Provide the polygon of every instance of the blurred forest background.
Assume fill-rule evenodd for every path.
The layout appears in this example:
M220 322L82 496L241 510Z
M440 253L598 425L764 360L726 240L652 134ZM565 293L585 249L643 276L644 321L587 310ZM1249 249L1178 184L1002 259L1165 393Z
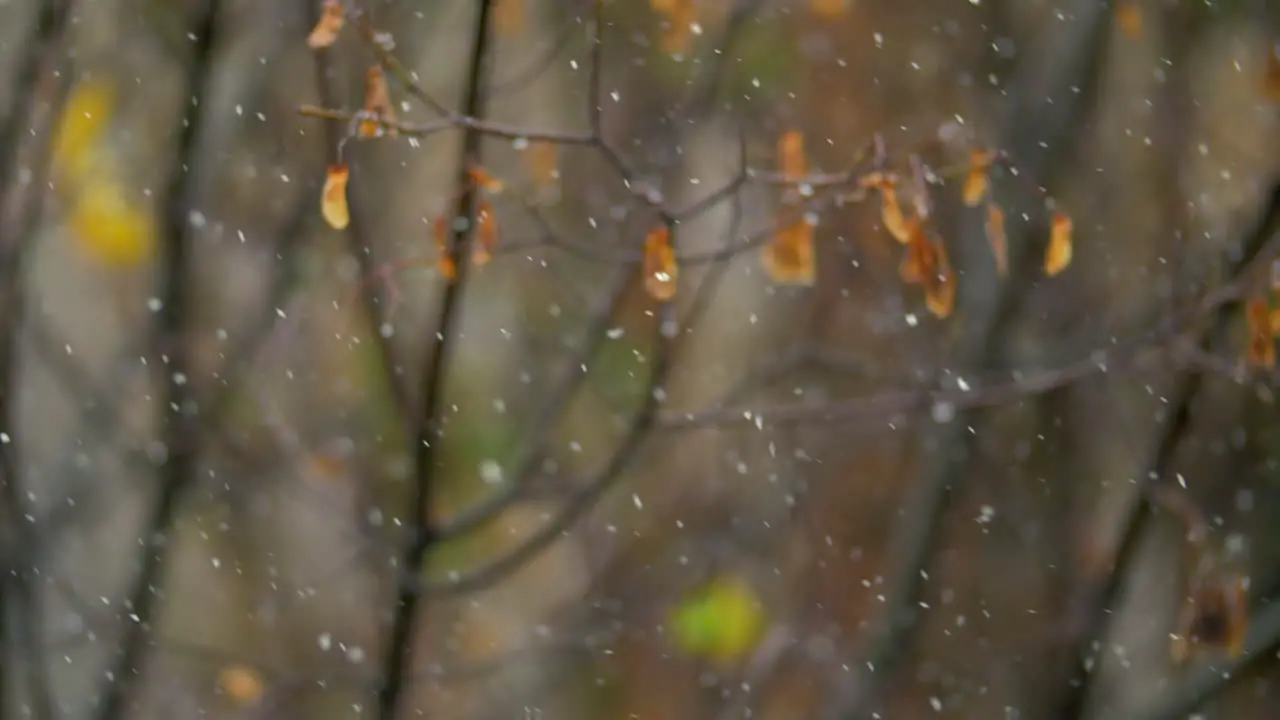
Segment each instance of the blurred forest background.
M1280 672L1280 418L1275 403L1280 280L1280 5L1262 0L346 0L0 0L0 549L3 553L0 715L6 718L906 718L1273 718ZM904 213L928 229L901 245L887 192L897 189Z

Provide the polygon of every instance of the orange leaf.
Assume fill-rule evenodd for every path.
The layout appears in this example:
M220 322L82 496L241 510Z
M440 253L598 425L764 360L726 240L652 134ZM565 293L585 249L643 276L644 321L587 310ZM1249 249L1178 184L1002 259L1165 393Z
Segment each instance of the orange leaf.
M912 230L906 219L898 199L895 185L888 178L879 183L879 190L881 197L881 219L885 228L899 243L907 244L912 236Z
M433 229L437 253L437 270L444 279L451 281L456 278L457 268L451 253L449 226L446 216L442 215L436 219Z
M478 204L476 215L477 221L477 243L473 257L476 266L483 266L491 260L498 241L498 227L492 204L486 200L481 200Z
M469 171L472 182L478 188L491 194L500 194L504 188L504 182L489 173L481 167L477 165L473 165Z
M933 245L929 242L920 219L914 217L906 221L907 242L906 252L899 269L899 274L902 281L908 284L923 284L928 277L936 272L935 255Z
M762 263L768 275L774 283L807 286L813 285L816 275L816 268L814 244L814 227L807 218L802 218L796 222L788 226L778 228L771 241L762 249Z
M833 20L839 19L845 17L849 14L849 0L810 0L810 7L812 12L819 17L824 19Z
M1141 36L1143 27L1142 15L1138 0L1119 0L1116 9L1116 21L1121 31L1130 39L1136 39Z
M1045 257L1044 269L1046 274L1051 277L1060 273L1071 264L1073 253L1073 223L1070 217L1061 212L1055 212L1052 219L1050 238Z
M1272 312L1266 299L1251 299L1246 306L1246 316L1249 333L1249 341L1247 359L1250 365L1260 368L1269 369L1276 365L1276 338L1272 324Z
M1008 275L1007 239L1005 225L1005 215L999 206L993 202L988 202L987 207L987 216L985 226L986 234L995 259L998 274L1003 277Z
M1275 43L1267 54L1264 78L1264 93L1269 102L1280 103L1280 43Z
M393 138L398 135L397 129L386 124L394 124L397 120L396 110L391 100L385 73L380 65L374 65L367 70L366 77L364 112L371 116L360 121L357 131L359 136L367 138L381 136L384 132Z
M943 319L948 318L954 308L956 293L956 277L949 263L948 255L943 243L932 244L933 250L933 259L935 267L933 274L925 277L924 282L926 307L936 318Z
M1280 308L1272 310L1270 314L1270 330L1273 337L1280 337Z
M650 231L645 240L643 268L645 288L652 298L661 302L669 301L675 296L677 288L678 269L670 239L670 229L664 224Z
M804 177L808 172L805 154L804 135L801 131L792 130L781 135L777 144L777 161L780 172L787 181L795 181Z
M255 704L261 699L264 693L263 680L257 670L248 666L236 664L224 667L219 671L217 683L219 690L238 704L243 706Z
M317 49L330 47L336 40L345 23L345 12L342 6L341 0L323 0L320 18L307 39L308 48Z
M698 19L697 9L692 0L653 0L651 4L655 11L665 15L666 25L660 39L662 50L669 54L682 54L687 50L694 33L694 27Z
M523 30L525 25L525 0L498 0L496 8L496 23L497 31L500 36L511 36L517 34Z
M324 218L331 227L338 230L344 230L349 224L349 210L346 194L350 171L346 164L336 164L328 167L322 194L321 212Z
M1249 623L1248 592L1245 578L1233 573L1205 583L1202 587L1196 588L1190 600L1188 626L1182 630L1191 644L1223 649L1229 657L1236 658L1243 654Z
M558 159L558 148L556 144L551 142L536 142L529 145L524 152L524 157L527 169L535 184L541 188L547 188L555 185L559 178Z
M970 167L964 184L962 193L965 204L971 207L976 207L987 197L990 187L989 170L994 154L984 150L973 150L971 154Z

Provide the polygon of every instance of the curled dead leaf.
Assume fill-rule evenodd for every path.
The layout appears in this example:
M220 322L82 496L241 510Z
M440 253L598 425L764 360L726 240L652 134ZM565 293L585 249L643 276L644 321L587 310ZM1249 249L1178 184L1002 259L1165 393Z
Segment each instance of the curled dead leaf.
M350 220L348 203L346 194L350 171L349 167L345 164L334 164L328 168L322 194L321 210L323 218L333 229L342 230L348 226Z
M670 229L665 225L660 225L649 232L645 239L643 264L644 286L651 297L661 302L669 301L675 296L677 288L678 269L670 237Z
M308 47L314 50L330 47L336 40L345 23L345 13L341 0L323 0L319 20L309 35L307 41Z
M1008 270L1007 239L1005 227L1005 215L1001 208L994 202L988 202L987 207L987 215L985 225L985 232L994 257L998 274L1002 277L1007 276Z
M807 216L789 224L780 224L771 241L762 248L762 265L770 278L774 283L807 286L811 286L816 280L816 266L814 242L814 225Z
M1058 275L1070 265L1073 255L1073 223L1070 217L1061 212L1055 212L1052 218L1050 237L1045 256L1044 266L1045 274L1051 277Z

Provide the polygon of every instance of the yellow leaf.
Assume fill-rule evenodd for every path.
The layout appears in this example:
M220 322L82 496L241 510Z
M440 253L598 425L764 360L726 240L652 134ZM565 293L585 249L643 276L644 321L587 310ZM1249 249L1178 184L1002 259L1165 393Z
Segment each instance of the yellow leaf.
M1002 277L1007 276L1008 268L1007 245L1007 239L1005 227L1005 215L999 206L994 203L988 203L985 227L987 237L994 256L998 274Z
M349 225L349 208L346 194L350 171L346 163L329 166L322 194L322 214L327 223L334 229L343 230Z
M808 286L814 285L816 275L816 268L814 244L814 227L807 218L803 218L788 226L779 228L772 239L762 250L762 262L767 274L775 283Z
M307 44L312 49L318 49L330 47L336 40L345 23L345 15L341 0L323 0L320 19L308 37Z
M77 196L70 213L69 226L85 250L99 262L112 267L132 267L150 260L155 253L157 231L153 214L138 203L129 200L123 187L115 181L104 180L88 183Z
M114 89L104 81L87 80L77 84L70 93L60 114L54 139L52 160L55 172L58 176L76 184L86 181L99 154L103 139L114 112L116 98Z
M743 578L731 574L717 578L674 608L671 622L674 642L683 650L692 655L704 658L721 665L730 665L740 661L754 650L763 634L765 623L763 607L752 586Z
M1060 273L1071 264L1073 253L1073 224L1071 218L1062 212L1056 212L1052 218L1050 238L1046 252L1044 268L1047 275L1051 277Z
M643 270L645 287L650 296L661 302L669 301L675 296L677 288L678 270L673 249L670 240L670 229L665 225L660 225L649 232L645 240Z

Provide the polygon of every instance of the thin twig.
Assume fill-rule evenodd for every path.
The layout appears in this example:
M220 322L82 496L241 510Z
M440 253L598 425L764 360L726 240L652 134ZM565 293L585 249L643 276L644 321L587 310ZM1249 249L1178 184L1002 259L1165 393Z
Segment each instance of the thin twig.
M420 409L413 428L414 477L410 508L409 541L401 560L402 576L392 614L393 620L385 651L383 683L377 693L377 718L395 720L405 691L405 675L413 670L419 609L423 589L410 580L422 571L427 553L437 542L432 509L437 475L437 449L441 442L444 396L450 362L456 349L471 244L476 222L476 189L471 169L479 164L482 134L473 128L465 128L457 172L452 242L449 251L456 277L446 279L438 316L426 331L431 347L423 375L425 382L419 398ZM485 113L487 75L492 61L490 47L495 0L479 0L462 104L467 117L480 117Z
M43 637L44 615L35 584L38 575L34 545L37 534L23 487L17 393L20 387L19 336L26 319L25 262L34 242L43 211L52 144L50 128L61 109L70 85L70 62L60 58L66 52L62 46L73 4L70 0L46 0L38 11L30 49L25 53L14 90L18 100L0 133L0 236L13 238L0 249L0 308L4 314L0 330L0 501L8 533L1 548L8 571L0 581L0 638L13 634L13 641L1 643L0 668L15 660L21 675L25 674L26 704L35 720L48 720L57 716L49 685ZM40 77L55 76L55 94L41 121L37 116ZM29 130L37 130L37 139L29 162L22 162L22 151ZM33 176L23 192L17 180L22 164L33 168ZM0 687L0 713L10 710ZM16 222L10 216L10 210L20 210Z
M159 296L164 301L158 319L165 362L164 390L158 407L164 415L163 429L167 456L161 471L161 487L144 530L140 568L130 588L122 617L125 623L121 649L104 680L98 715L99 720L123 720L131 711L130 705L143 673L142 665L169 556L166 543L185 492L195 480L202 423L188 379L191 368L190 315L195 292L193 247L189 234L189 210L194 207L198 169L195 165L206 116L205 109L213 82L220 1L209 0L192 34L193 48L187 75L184 119L164 197L163 236L166 240Z

